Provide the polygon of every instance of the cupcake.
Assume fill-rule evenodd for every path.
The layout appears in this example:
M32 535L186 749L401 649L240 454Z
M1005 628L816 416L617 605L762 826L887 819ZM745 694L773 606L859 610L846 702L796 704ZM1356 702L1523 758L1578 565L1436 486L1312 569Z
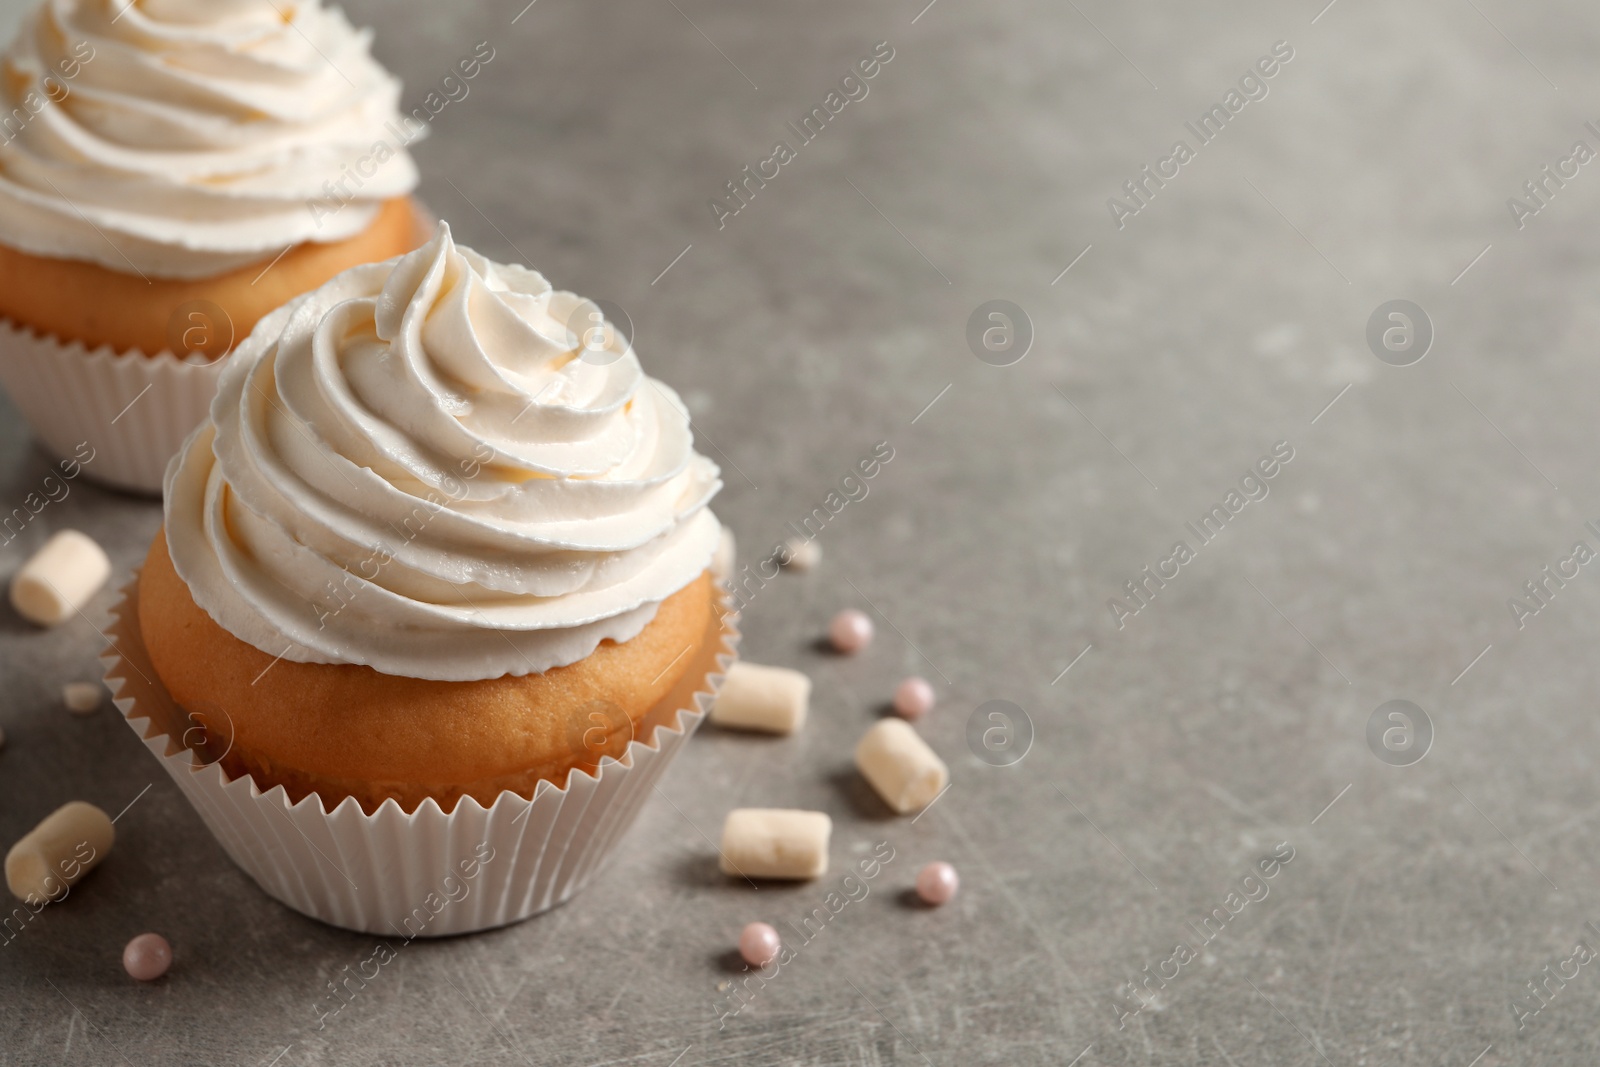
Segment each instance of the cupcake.
M473 921L485 926L522 917L575 891L628 822L683 735L699 720L731 655L732 630L721 589L709 574L721 527L707 505L721 485L716 464L695 452L686 408L668 387L645 376L631 346L590 302L552 288L535 270L495 264L454 242L443 223L424 247L389 262L355 267L267 316L227 360L209 416L173 460L166 477L165 522L113 633L124 711L194 800L237 860L279 898L323 919L364 928L386 912L356 888L419 872L424 882L483 842L506 861L491 867L510 908ZM281 856L283 811L296 815L308 840L335 839L350 885L322 870L332 853ZM334 903L307 897L302 885L320 874ZM562 886L534 893L528 886L559 867Z
M309 0L284 7L266 0L48 0L27 17L0 63L0 378L49 448L65 456L86 439L96 450L88 475L127 488L158 491L167 459L203 417L220 368L213 363L270 311L351 266L390 258L416 248L430 232L410 194L418 177L405 147L426 125L398 112L400 84L370 57L370 32L355 30L340 12Z

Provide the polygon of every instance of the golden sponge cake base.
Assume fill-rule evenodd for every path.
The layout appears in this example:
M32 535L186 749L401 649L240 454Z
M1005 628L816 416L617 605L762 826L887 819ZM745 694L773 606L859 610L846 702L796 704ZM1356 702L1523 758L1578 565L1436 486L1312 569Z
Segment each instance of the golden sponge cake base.
M427 219L411 197L386 200L372 225L357 235L332 244L304 243L292 247L274 263L272 257L220 275L198 279L145 278L131 268L125 273L85 261L39 256L0 244L0 317L68 343L78 340L91 349L104 344L119 352L137 350L148 356L183 347L184 332L192 322L203 326L204 332L190 332L183 354L197 350L216 357L249 335L258 320L288 300L316 288L348 267L386 260L413 250L428 240ZM192 320L185 307L204 301L222 309L229 322L213 323L214 311Z
M151 546L139 583L138 620L152 664L176 704L200 726L185 742L200 740L231 776L250 775L264 791L281 784L294 802L315 791L329 810L349 795L370 812L391 797L407 812L430 796L447 812L465 795L488 807L504 789L530 798L541 780L562 786L573 769L594 770L603 756L623 757L629 741L655 726L652 716L681 694L684 700L703 679L687 677L700 649L722 630L709 571L664 601L645 630L624 643L605 641L586 659L542 673L466 682L431 681L383 674L365 666L280 661L229 634L198 606L171 562L163 532Z

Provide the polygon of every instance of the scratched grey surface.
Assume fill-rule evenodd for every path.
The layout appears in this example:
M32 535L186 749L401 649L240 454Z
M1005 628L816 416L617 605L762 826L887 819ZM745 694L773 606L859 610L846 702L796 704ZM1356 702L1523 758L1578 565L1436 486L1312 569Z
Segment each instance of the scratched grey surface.
M1595 918L1597 573L1586 567L1519 631L1505 602L1598 521L1596 167L1584 168L1519 232L1505 200L1592 133L1600 20L1577 0L1526 9L1503 0L1384 3L1322 0L1219 5L940 1L786 4L538 1L443 5L356 3L414 102L481 39L497 57L417 150L427 201L484 253L532 262L559 284L624 305L651 371L682 389L728 482L717 508L749 552L774 541L880 439L896 457L823 534L824 565L764 589L745 617L747 656L806 669L816 681L811 725L788 741L702 733L663 785L679 809L653 802L599 881L567 908L502 932L410 946L320 1031L324 982L373 953L374 939L322 927L275 904L235 869L112 710L74 718L57 705L62 682L96 675L97 633L86 620L38 634L0 608L0 839L9 842L70 797L128 811L110 860L0 950L0 1062L8 1064L1064 1064L1581 1064L1596 1058L1600 976L1586 966L1519 1030L1511 1006L1545 965L1560 966ZM890 818L851 775L850 748L902 675L932 676L942 701L924 731L951 764L954 788L917 824ZM834 873L812 885L754 891L719 878L707 839L734 805L814 806L835 817ZM743 922L799 920L877 840L897 854L880 878L723 1028L730 949ZM706 203L882 39L896 56L820 137L719 231ZM1105 603L1280 440L1295 459L1121 631ZM1120 231L1105 203L1280 39L1295 58ZM155 505L80 485L0 555L6 574L54 527L80 526L104 543L125 575L158 525ZM1295 859L1121 1030L1118 986L1154 969L1279 841ZM1428 357L1405 369L1379 363L1363 340L1368 315L1393 297L1420 302L1438 330ZM1014 367L980 364L963 338L971 310L995 296L1023 306L1038 338ZM1364 739L1373 709L1395 697L1423 706L1437 730L1431 753L1409 768L1381 764ZM1024 707L1038 736L1020 764L995 769L967 751L966 718L991 698ZM878 642L848 662L813 648L829 614L845 604L881 610ZM0 498L10 508L46 468L8 407L0 426ZM146 928L169 936L178 960L166 980L140 987L120 972L120 945ZM953 906L922 912L902 900L919 864L954 861L965 882Z

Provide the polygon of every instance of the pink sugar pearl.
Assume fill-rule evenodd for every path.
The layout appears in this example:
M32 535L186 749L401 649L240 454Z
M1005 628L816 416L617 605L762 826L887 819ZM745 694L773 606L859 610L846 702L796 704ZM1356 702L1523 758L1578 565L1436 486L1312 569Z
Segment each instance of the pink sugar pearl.
M831 644L839 653L850 654L856 653L864 649L870 644L874 634L874 627L870 618L858 609L844 609L834 616L830 623L828 633Z
M895 713L908 720L917 720L927 714L935 705L935 693L930 683L922 677L915 676L904 679L897 687L893 699Z
M744 927L739 940L739 949L741 957L752 967L759 969L767 966L780 954L781 942L778 932L769 924L762 922L751 922Z
M916 879L916 894L928 906L941 906L953 899L959 887L959 878L953 866L946 862L931 862L922 868Z
M124 968L130 976L139 981L152 981L166 974L172 962L172 949L165 938L155 933L144 933L133 938L124 948L122 960Z

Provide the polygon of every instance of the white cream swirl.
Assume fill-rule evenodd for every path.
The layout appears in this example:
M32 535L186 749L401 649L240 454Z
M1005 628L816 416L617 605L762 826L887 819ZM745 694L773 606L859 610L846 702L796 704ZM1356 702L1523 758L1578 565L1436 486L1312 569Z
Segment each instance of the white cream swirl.
M370 56L371 31L354 29L340 11L308 0L47 0L23 22L0 65L0 241L34 254L91 261L119 272L178 278L210 277L272 256L291 243L339 241L359 233L373 221L382 200L410 192L418 181L398 115L399 83ZM384 161L354 182L350 168L376 151ZM329 183L342 183L343 194L329 202Z
M651 621L660 602L701 574L710 563L721 528L706 504L721 486L717 466L694 451L687 411L672 390L644 375L629 341L605 323L594 303L552 288L535 270L494 264L453 242L443 223L427 246L396 260L351 269L265 318L227 362L211 411L166 473L166 531L174 564L200 606L228 631L262 651L296 661L369 665L382 673L439 680L469 680L539 672L583 659L603 640L626 641Z

